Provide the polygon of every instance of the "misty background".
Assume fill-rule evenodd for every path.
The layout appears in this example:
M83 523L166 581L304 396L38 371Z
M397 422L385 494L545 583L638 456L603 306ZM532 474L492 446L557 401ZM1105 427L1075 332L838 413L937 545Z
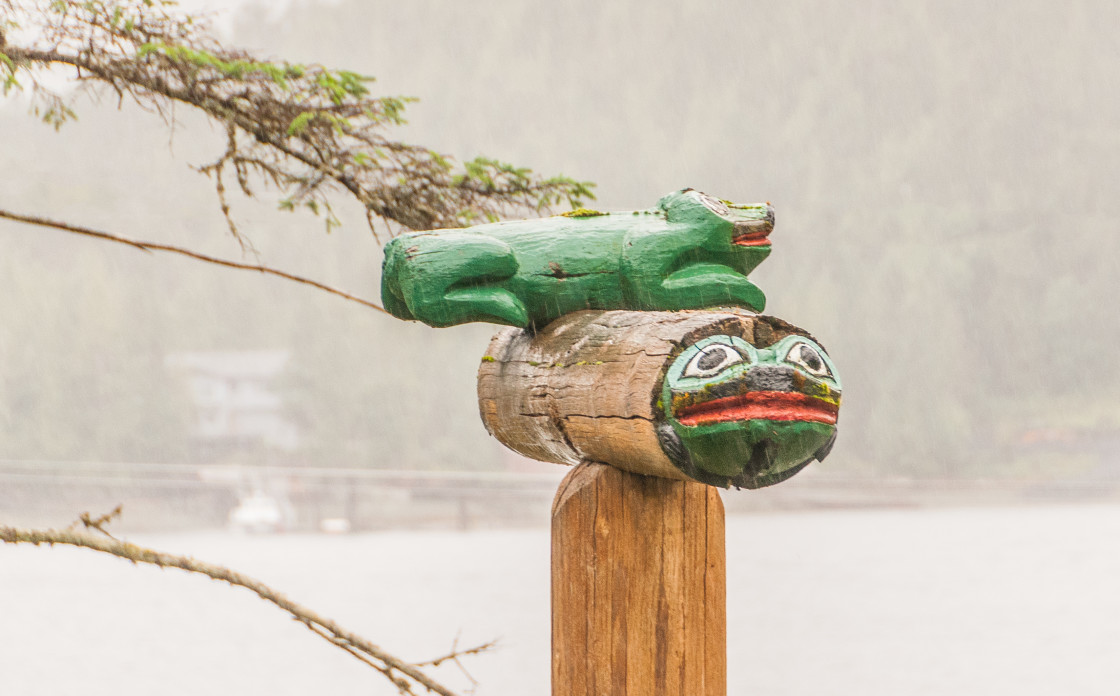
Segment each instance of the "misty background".
M735 201L771 201L777 212L773 255L751 276L769 296L768 312L814 332L830 350L846 385L839 444L821 470L879 476L1074 478L1117 467L1120 372L1109 359L1118 331L1114 308L1120 99L1117 45L1111 32L1120 9L1110 3L1021 2L1013 6L915 2L823 3L523 3L492 0L484 3L305 2L267 11L251 5L223 17L232 42L263 54L377 75L375 93L415 95L404 138L465 158L480 154L597 182L599 210L646 209L668 191L690 186ZM412 469L500 469L504 455L475 415L474 372L492 326L437 330L396 320L290 283L3 222L0 267L7 281L0 305L0 459L182 462L198 456L195 405L167 356L202 351L284 351L290 356L272 384L299 438L288 450L246 441L232 454L240 460ZM224 228L210 180L190 170L220 155L221 134L183 110L171 136L159 118L105 96L97 105L78 99L79 120L56 133L26 114L26 103L8 98L0 109L3 205L144 239L174 242L235 259L242 252ZM235 201L234 213L264 262L377 299L381 250L355 209L342 208L345 227L329 235L312 215L279 213L266 194L259 202Z
M767 312L811 331L829 350L845 386L838 444L828 459L778 487L725 495L728 509L768 512L728 518L729 693L1112 693L1117 679L1113 532L1120 530L1120 371L1115 364L1120 151L1120 4L1099 2L612 2L310 0L232 8L219 21L229 43L272 57L374 74L373 93L414 96L403 138L466 159L481 155L597 183L597 210L638 210L685 186L738 202L771 201L777 213L772 255L751 277L768 294ZM503 637L503 650L470 663L484 694L544 693L548 679L547 530L407 531L401 516L420 510L441 526L468 527L503 506L453 497L453 492L521 478L508 519L544 521L562 467L532 468L488 437L477 414L475 374L493 326L469 325L435 331L288 282L0 220L0 524L61 524L125 501L124 529L161 530L138 541L227 564L259 577L414 660L443 654L459 630L465 645ZM2 548L0 562L0 684L17 694L178 692L224 687L227 694L367 689L376 676L337 650L316 646L285 618L211 583L57 550ZM77 101L78 120L56 132L31 117L22 98L0 100L0 207L235 259L243 253L226 228L210 180L192 170L220 156L225 134L181 109L171 134L157 116L105 96ZM282 213L267 193L255 202L234 197L234 215L265 263L378 300L381 249L356 206L338 205L345 226L327 235L320 217ZM184 526L222 524L241 496L260 489L307 508L305 532L322 517L349 517L357 530L394 527L389 533L237 537L220 532L169 533ZM906 509L916 498L975 508ZM1068 506L1016 507L1004 503L1058 499Z

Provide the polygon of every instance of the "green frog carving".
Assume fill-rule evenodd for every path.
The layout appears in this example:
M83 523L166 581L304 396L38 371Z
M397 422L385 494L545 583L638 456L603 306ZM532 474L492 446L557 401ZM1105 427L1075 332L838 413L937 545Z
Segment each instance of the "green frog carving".
M466 228L410 233L394 238L386 247L382 278L382 298L386 309L395 316L439 327L479 321L537 329L565 313L585 309L676 310L736 305L762 312L766 297L746 276L769 255L774 210L768 205L733 205L689 189L664 196L652 210L621 213L604 213L582 210L546 219L495 223Z
M825 350L807 335L787 335L768 347L758 348L739 336L717 335L701 339L681 352L666 370L659 405L666 419L658 425L658 435L667 457L687 475L711 485L756 488L776 484L792 476L814 460L822 461L834 445L841 392L839 377Z

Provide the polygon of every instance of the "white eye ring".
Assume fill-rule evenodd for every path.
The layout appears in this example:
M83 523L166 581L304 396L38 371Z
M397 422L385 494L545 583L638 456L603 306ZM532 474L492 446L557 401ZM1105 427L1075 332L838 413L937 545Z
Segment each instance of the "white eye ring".
M736 349L728 345L717 343L713 343L703 348L691 359L682 372L682 377L709 377L717 374L729 366L743 362L747 359Z
M796 365L812 375L820 377L833 378L832 372L818 351L807 343L798 342L788 352L785 358L786 362Z
M699 200L710 210L720 216L727 216L730 212L729 208L722 202L706 194L698 192L697 193Z

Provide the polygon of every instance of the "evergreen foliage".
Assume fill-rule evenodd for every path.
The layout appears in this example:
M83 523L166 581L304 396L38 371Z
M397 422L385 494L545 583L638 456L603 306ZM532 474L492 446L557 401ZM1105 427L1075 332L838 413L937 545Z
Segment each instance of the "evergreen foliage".
M211 176L232 234L241 238L229 208L224 177L233 176L239 189L250 198L261 181L279 190L283 211L301 207L324 216L328 231L339 224L330 195L344 191L363 205L372 228L375 217L414 229L464 226L479 215L492 219L510 211L543 210L561 202L576 206L592 196L592 184L561 176L541 178L528 169L481 156L461 163L446 155L392 138L389 129L405 124L403 112L411 97L374 97L370 90L371 77L350 71L257 58L244 51L225 46L215 37L204 17L183 12L170 0L3 0L0 32L17 30L29 40L0 43L0 61L5 93L26 88L35 95L34 113L56 128L76 117L68 98L44 85L41 75L52 66L66 66L86 88L110 88L119 100L130 99L172 121L176 104L197 108L227 132L226 151L199 170Z

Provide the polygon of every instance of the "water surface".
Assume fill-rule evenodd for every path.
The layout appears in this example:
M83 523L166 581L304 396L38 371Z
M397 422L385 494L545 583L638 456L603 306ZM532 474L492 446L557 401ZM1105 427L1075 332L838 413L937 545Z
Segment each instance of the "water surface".
M1120 681L1120 544L1120 506L776 513L728 518L729 693L754 695L895 694L1114 694ZM395 694L381 677L248 593L178 571L143 567L78 549L45 549L0 547L0 695L70 694L128 696L191 694ZM264 580L294 599L408 659L423 660L447 652L457 636L461 647L500 637L499 650L467 660L481 695L519 696L549 693L548 533L546 529L455 532L414 531L332 536L241 536L220 532L139 536L137 542L227 565ZM453 667L439 670L445 682L465 691L471 684Z

